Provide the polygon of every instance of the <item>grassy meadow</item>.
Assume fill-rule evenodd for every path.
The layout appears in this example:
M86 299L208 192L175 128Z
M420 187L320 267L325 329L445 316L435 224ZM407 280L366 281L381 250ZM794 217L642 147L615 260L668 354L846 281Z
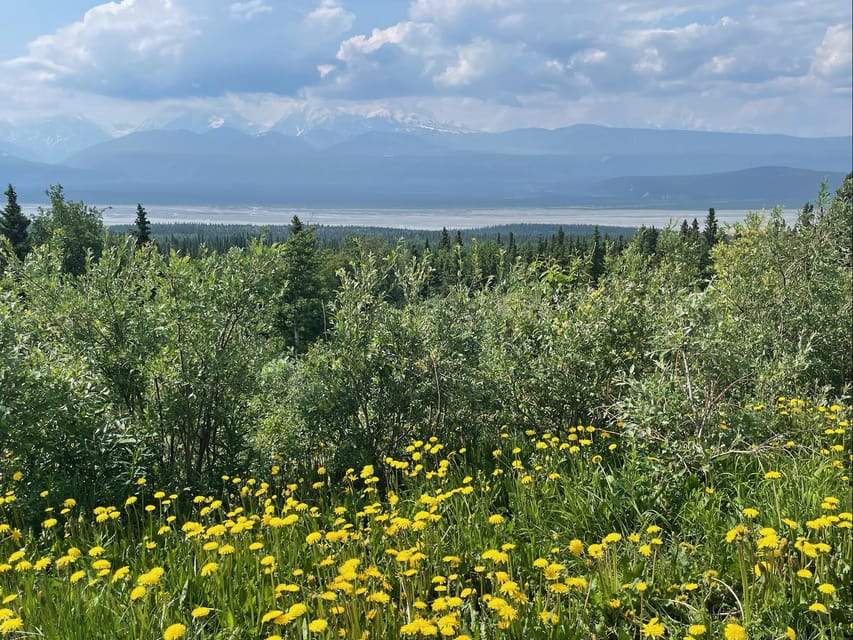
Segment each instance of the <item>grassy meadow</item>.
M638 442L623 434L619 423L504 436L500 449L480 452L447 449L436 438L410 443L405 458L349 470L342 482L331 482L321 454L312 462L313 472L297 478L275 465L262 477L222 477L224 498L183 492L139 479L125 502L83 511L72 496L42 492L43 520L37 530L21 529L16 496L29 482L21 473L4 479L0 549L0 634L12 638L221 638L520 638L726 638L845 638L851 635L851 525L849 408L780 397L776 406L743 406L744 424L774 423L775 437L743 445L693 471L677 492L660 492L643 479L648 467L679 463L659 458L654 442ZM746 425L716 424L720 438L744 443Z
M571 239L560 232L536 242L466 239L443 232L435 248L361 237L323 248L312 229L294 217L284 242L262 239L194 251L162 248L144 236L105 236L98 212L52 188L52 205L33 223L38 233L0 241L0 638L65 640L379 640L383 639L522 640L841 640L853 637L851 382L853 378L853 173L834 196L824 187L791 225L778 209L720 229L714 216L666 229L640 228L628 244L599 235Z

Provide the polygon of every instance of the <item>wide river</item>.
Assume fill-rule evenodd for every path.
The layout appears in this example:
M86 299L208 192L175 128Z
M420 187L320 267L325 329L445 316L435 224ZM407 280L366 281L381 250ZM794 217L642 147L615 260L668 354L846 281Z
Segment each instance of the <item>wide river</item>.
M149 220L155 223L204 223L219 224L286 225L295 214L305 223L318 225L380 227L433 230L445 227L449 229L466 229L508 224L589 225L636 227L643 225L662 228L671 223L680 224L681 220L697 218L703 224L707 210L604 209L578 208L402 209L316 209L287 207L152 205L145 207ZM133 223L137 205L112 205L104 208L103 218L105 225L128 224ZM718 210L716 214L720 223L742 221L747 214L746 210ZM22 205L24 212L31 216L36 213L37 205ZM796 214L786 211L786 219Z

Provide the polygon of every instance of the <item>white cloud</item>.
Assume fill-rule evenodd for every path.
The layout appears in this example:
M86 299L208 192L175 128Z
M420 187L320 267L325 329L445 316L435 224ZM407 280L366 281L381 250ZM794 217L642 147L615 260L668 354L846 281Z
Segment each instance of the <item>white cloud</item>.
M76 22L32 41L25 56L0 63L0 116L65 109L127 119L168 106L209 104L216 114L226 100L254 113L253 122L268 122L294 101L345 102L351 107L430 109L438 119L459 120L474 128L532 124L561 124L585 120L623 124L674 126L687 122L722 128L759 128L796 131L851 128L851 7L836 0L774 0L772 12L764 2L725 0L628 0L607 4L576 0L412 0L408 3L356 0L122 0L97 6Z
M114 97L144 99L273 91L292 95L317 78L317 65L331 63L341 32L350 27L354 16L332 0L293 0L273 8L272 3L262 0L231 2L227 0L124 0L99 5L86 13L81 20L31 42L26 56L0 64L0 70L14 73L22 83L35 80L69 90L83 91Z
M636 72L643 74L660 74L665 69L664 61L656 47L646 47L642 53L642 58L633 64L632 67Z
M429 41L435 42L433 30L428 24L411 22L402 22L384 29L373 29L370 36L359 35L351 37L340 44L336 57L343 62L353 62L360 56L368 55L376 52L386 45L396 45L412 53L426 52L425 44Z
M336 35L341 34L349 30L352 26L355 19L355 15L347 11L335 0L322 0L321 4L307 15L305 19L305 24L310 28L318 28Z
M583 50L571 57L569 66L571 67L580 64L594 64L604 62L608 56L607 52L597 48L592 48Z
M850 85L849 81L853 70L853 28L848 24L837 24L827 28L822 41L815 51L811 68L813 73L820 77L843 81Z
M487 74L495 61L496 52L494 44L487 40L478 40L468 45L459 47L457 51L456 60L442 72L434 77L435 84L440 86L455 87L467 85Z
M713 56L703 67L704 70L711 74L718 75L723 75L729 72L733 68L737 61L734 56Z
M248 0L245 2L235 2L230 5L229 9L232 17L238 20L250 20L259 14L271 12L273 9L262 0Z
M494 12L525 4L522 0L415 0L410 8L410 16L416 20L436 22L450 22L458 20L467 14L478 12Z
M56 33L38 38L28 46L28 55L6 64L40 73L44 79L61 81L67 80L74 84L77 79L88 77L95 83L107 83L109 75L120 69L157 64L167 67L180 58L187 43L200 36L200 20L169 0L125 0L124 2L99 5L88 11L80 21L59 29Z

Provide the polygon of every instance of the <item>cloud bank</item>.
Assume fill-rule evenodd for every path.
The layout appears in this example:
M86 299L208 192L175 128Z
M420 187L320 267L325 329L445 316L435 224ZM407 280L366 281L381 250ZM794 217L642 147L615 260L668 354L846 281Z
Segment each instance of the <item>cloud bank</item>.
M413 0L403 12L399 3L346 0L126 0L95 5L80 20L31 41L25 55L0 62L0 89L12 98L0 108L0 119L64 110L83 112L98 120L145 118L165 106L229 106L264 121L305 105L335 105L350 109L389 108L489 129L537 125L558 126L580 121L619 125L774 131L798 134L850 134L851 124L851 8L835 1L818 0L807 7L796 0L737 2L724 0L657 2L638 0L618 4L552 0Z

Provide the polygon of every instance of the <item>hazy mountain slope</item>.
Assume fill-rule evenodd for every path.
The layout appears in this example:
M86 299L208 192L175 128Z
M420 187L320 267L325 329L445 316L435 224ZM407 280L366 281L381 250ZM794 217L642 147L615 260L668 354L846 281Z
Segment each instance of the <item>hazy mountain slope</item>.
M3 187L0 191L5 190L6 184L12 184L15 188L21 201L43 200L44 193L48 186L55 184L69 185L80 191L88 191L101 185L109 183L111 178L100 172L96 172L59 165L35 162L11 156L0 155L0 183Z
M823 176L831 173L833 181L850 168L852 150L843 146L850 138L803 139L786 137L675 131L626 130L581 126L557 130L532 129L493 134L393 129L401 124L379 117L355 124L368 129L324 150L313 147L304 137L273 132L253 136L224 126L198 133L182 130L145 131L105 141L72 155L67 162L73 168L18 165L13 174L26 185L61 182L103 202L247 203L337 207L524 206L757 206L779 204L797 206L814 197ZM344 128L339 117L332 124ZM494 151L505 148L514 153Z
M0 122L0 141L10 142L30 151L34 159L52 162L60 161L71 154L110 138L109 132L82 116L60 117L40 121L17 123Z
M666 205L671 203L712 202L723 208L731 203L739 207L745 206L772 207L778 204L794 206L814 200L821 181L826 177L832 192L842 183L845 174L837 172L821 172L785 167L760 167L739 171L705 175L622 177L607 180L596 185L589 195L611 203L637 203L653 205Z

